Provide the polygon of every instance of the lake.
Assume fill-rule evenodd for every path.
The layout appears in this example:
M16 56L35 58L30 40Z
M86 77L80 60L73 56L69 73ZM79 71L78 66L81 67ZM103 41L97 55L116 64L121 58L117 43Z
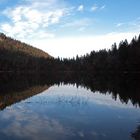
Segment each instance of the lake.
M13 91L8 94L1 95L0 100L0 109L1 107L0 116L0 139L5 140L56 140L133 140L132 133L136 132L139 125L140 119L140 110L138 104L132 104L132 100L127 99L126 103L117 93L115 97L111 92L92 91L88 88L84 86L80 86L74 83L69 84L59 83L61 84L46 85L30 87L25 87L29 90L21 89L24 91L18 90L13 92Z

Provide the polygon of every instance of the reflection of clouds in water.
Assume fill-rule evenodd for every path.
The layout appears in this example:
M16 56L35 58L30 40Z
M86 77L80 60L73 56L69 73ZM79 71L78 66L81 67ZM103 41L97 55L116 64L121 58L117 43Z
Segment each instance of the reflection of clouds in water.
M52 138L53 139L57 138L57 135L62 136L68 135L72 135L72 133L68 128L64 128L60 122L54 119L49 118L42 116L40 116L34 112L28 112L26 108L23 107L21 110L21 106L19 106L10 110L8 109L4 112L1 114L1 118L0 121L2 118L5 122L6 120L9 121L10 119L10 123L2 129L1 130L5 135L20 138L39 140L38 139L44 140ZM23 111L27 111L26 113ZM46 137L47 135L47 139Z
M55 85L56 86L51 87L46 91L45 91L38 95L33 98L36 100L32 100L31 101L32 102L42 104L58 104L59 106L62 105L70 105L75 107L82 106L80 105L85 106L91 103L95 104L100 105L111 107L122 108L135 108L130 101L126 104L124 103L123 105L119 98L118 96L117 99L117 100L112 99L112 95L108 93L105 94L107 95L102 94L99 92L94 92L94 93L89 90L85 89L84 87L80 87L76 88L76 85L65 85L59 86L59 87ZM26 102L31 100L24 101Z
M69 123L65 124L65 125L60 122L61 121L50 117L38 114L37 113L30 110L29 109L28 107L23 105L24 104L18 104L10 107L9 107L2 113L1 114L0 122L2 121L9 122L8 124L3 127L4 128L0 130L0 133L3 133L5 136L10 137L14 137L14 139L39 140L51 140L71 138L80 138L84 139L88 136L95 138L100 137L103 135L98 132L94 132L91 130L88 131L81 127L78 129L73 125L69 125ZM85 122L81 122L82 124Z
M114 108L114 107L119 108L127 108L125 109L130 108L135 108L135 106L133 106L133 105L130 101L126 104L121 102L117 96L116 102L113 98L112 100L112 95L110 94L104 95L100 93L96 92L97 93L93 93L95 94L89 99L96 104L101 105L106 105L106 106Z
M131 119L137 120L139 114L136 114L136 110L131 112L130 109L131 105L129 106L121 103L119 100L115 101L112 99L111 95L103 95L97 92L93 93L90 91L80 87L78 89L74 86L59 86L61 87L54 86L48 90L38 95L6 108L4 111L0 112L0 123L5 125L0 125L0 133L9 138L20 139L32 140L32 139L36 140L40 139L41 140L53 140L58 139L62 140L69 139L84 139L88 138L99 139L108 138L112 135L113 136L112 126L115 130L115 134L119 134L120 127L120 123L124 122L123 128L127 129L126 126ZM128 119L126 114L122 111L123 107L127 114L127 108L130 111ZM117 110L118 112L114 114L114 110ZM111 128L107 128L111 124ZM108 113L104 114L105 110ZM65 109L63 106L60 105L65 105ZM124 121L125 118L128 121ZM134 118L134 113L136 116ZM115 120L110 120L110 118Z
M78 135L81 137L84 137L84 133L81 131L79 133L78 131Z
M98 140L101 138L106 139L107 135L108 134L103 133L99 133L95 131L91 131L90 134L92 135L93 139Z

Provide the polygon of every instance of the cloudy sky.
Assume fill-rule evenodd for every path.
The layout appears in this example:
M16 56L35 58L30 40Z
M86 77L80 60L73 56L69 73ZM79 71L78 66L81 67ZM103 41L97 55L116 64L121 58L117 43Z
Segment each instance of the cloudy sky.
M97 50L105 48L111 48L111 46L114 42L118 42L126 38L129 40L136 35L138 35L140 30L140 0L0 0L0 31L7 35L30 44L43 50L55 57L59 56L62 57L72 57L77 55L75 54L82 55L88 53L93 50Z

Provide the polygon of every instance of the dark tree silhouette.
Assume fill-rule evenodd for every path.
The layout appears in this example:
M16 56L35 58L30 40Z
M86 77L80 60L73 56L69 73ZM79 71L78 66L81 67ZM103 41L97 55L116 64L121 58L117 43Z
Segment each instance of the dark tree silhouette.
M30 72L47 73L49 72L53 73L60 72L74 73L78 72L85 73L93 75L94 74L109 74L113 73L116 74L121 73L125 74L136 73L140 73L140 35L137 39L135 36L129 44L127 40L121 41L119 45L117 47L116 43L113 44L111 49L107 50L105 49L97 51L93 51L86 55L79 57L77 54L76 58L72 58L68 59L64 58L63 59L50 57L50 55L44 52L43 51L21 42L8 37L1 33L0 36L0 71L5 71L26 72Z

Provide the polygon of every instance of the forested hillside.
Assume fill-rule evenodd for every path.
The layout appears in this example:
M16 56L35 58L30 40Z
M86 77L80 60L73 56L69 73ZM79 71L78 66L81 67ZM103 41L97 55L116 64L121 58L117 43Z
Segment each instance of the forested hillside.
M22 71L37 70L40 59L44 59L51 58L51 56L47 53L41 50L24 43L21 42L13 39L9 37L8 37L2 33L0 33L0 71Z
M110 73L140 73L140 35L137 39L135 36L129 44L127 40L121 41L119 45L117 47L116 43L113 44L111 49L106 50L106 49L101 50L97 51L93 51L83 56L78 56L75 58L68 59L54 58L49 55L41 50L38 49L16 40L10 38L5 36L4 34L0 34L0 71L18 71L27 72L31 71L45 73L49 72L53 73L60 72L74 72L72 73L79 72L77 73L83 72L89 74L94 74L101 73L105 74Z

